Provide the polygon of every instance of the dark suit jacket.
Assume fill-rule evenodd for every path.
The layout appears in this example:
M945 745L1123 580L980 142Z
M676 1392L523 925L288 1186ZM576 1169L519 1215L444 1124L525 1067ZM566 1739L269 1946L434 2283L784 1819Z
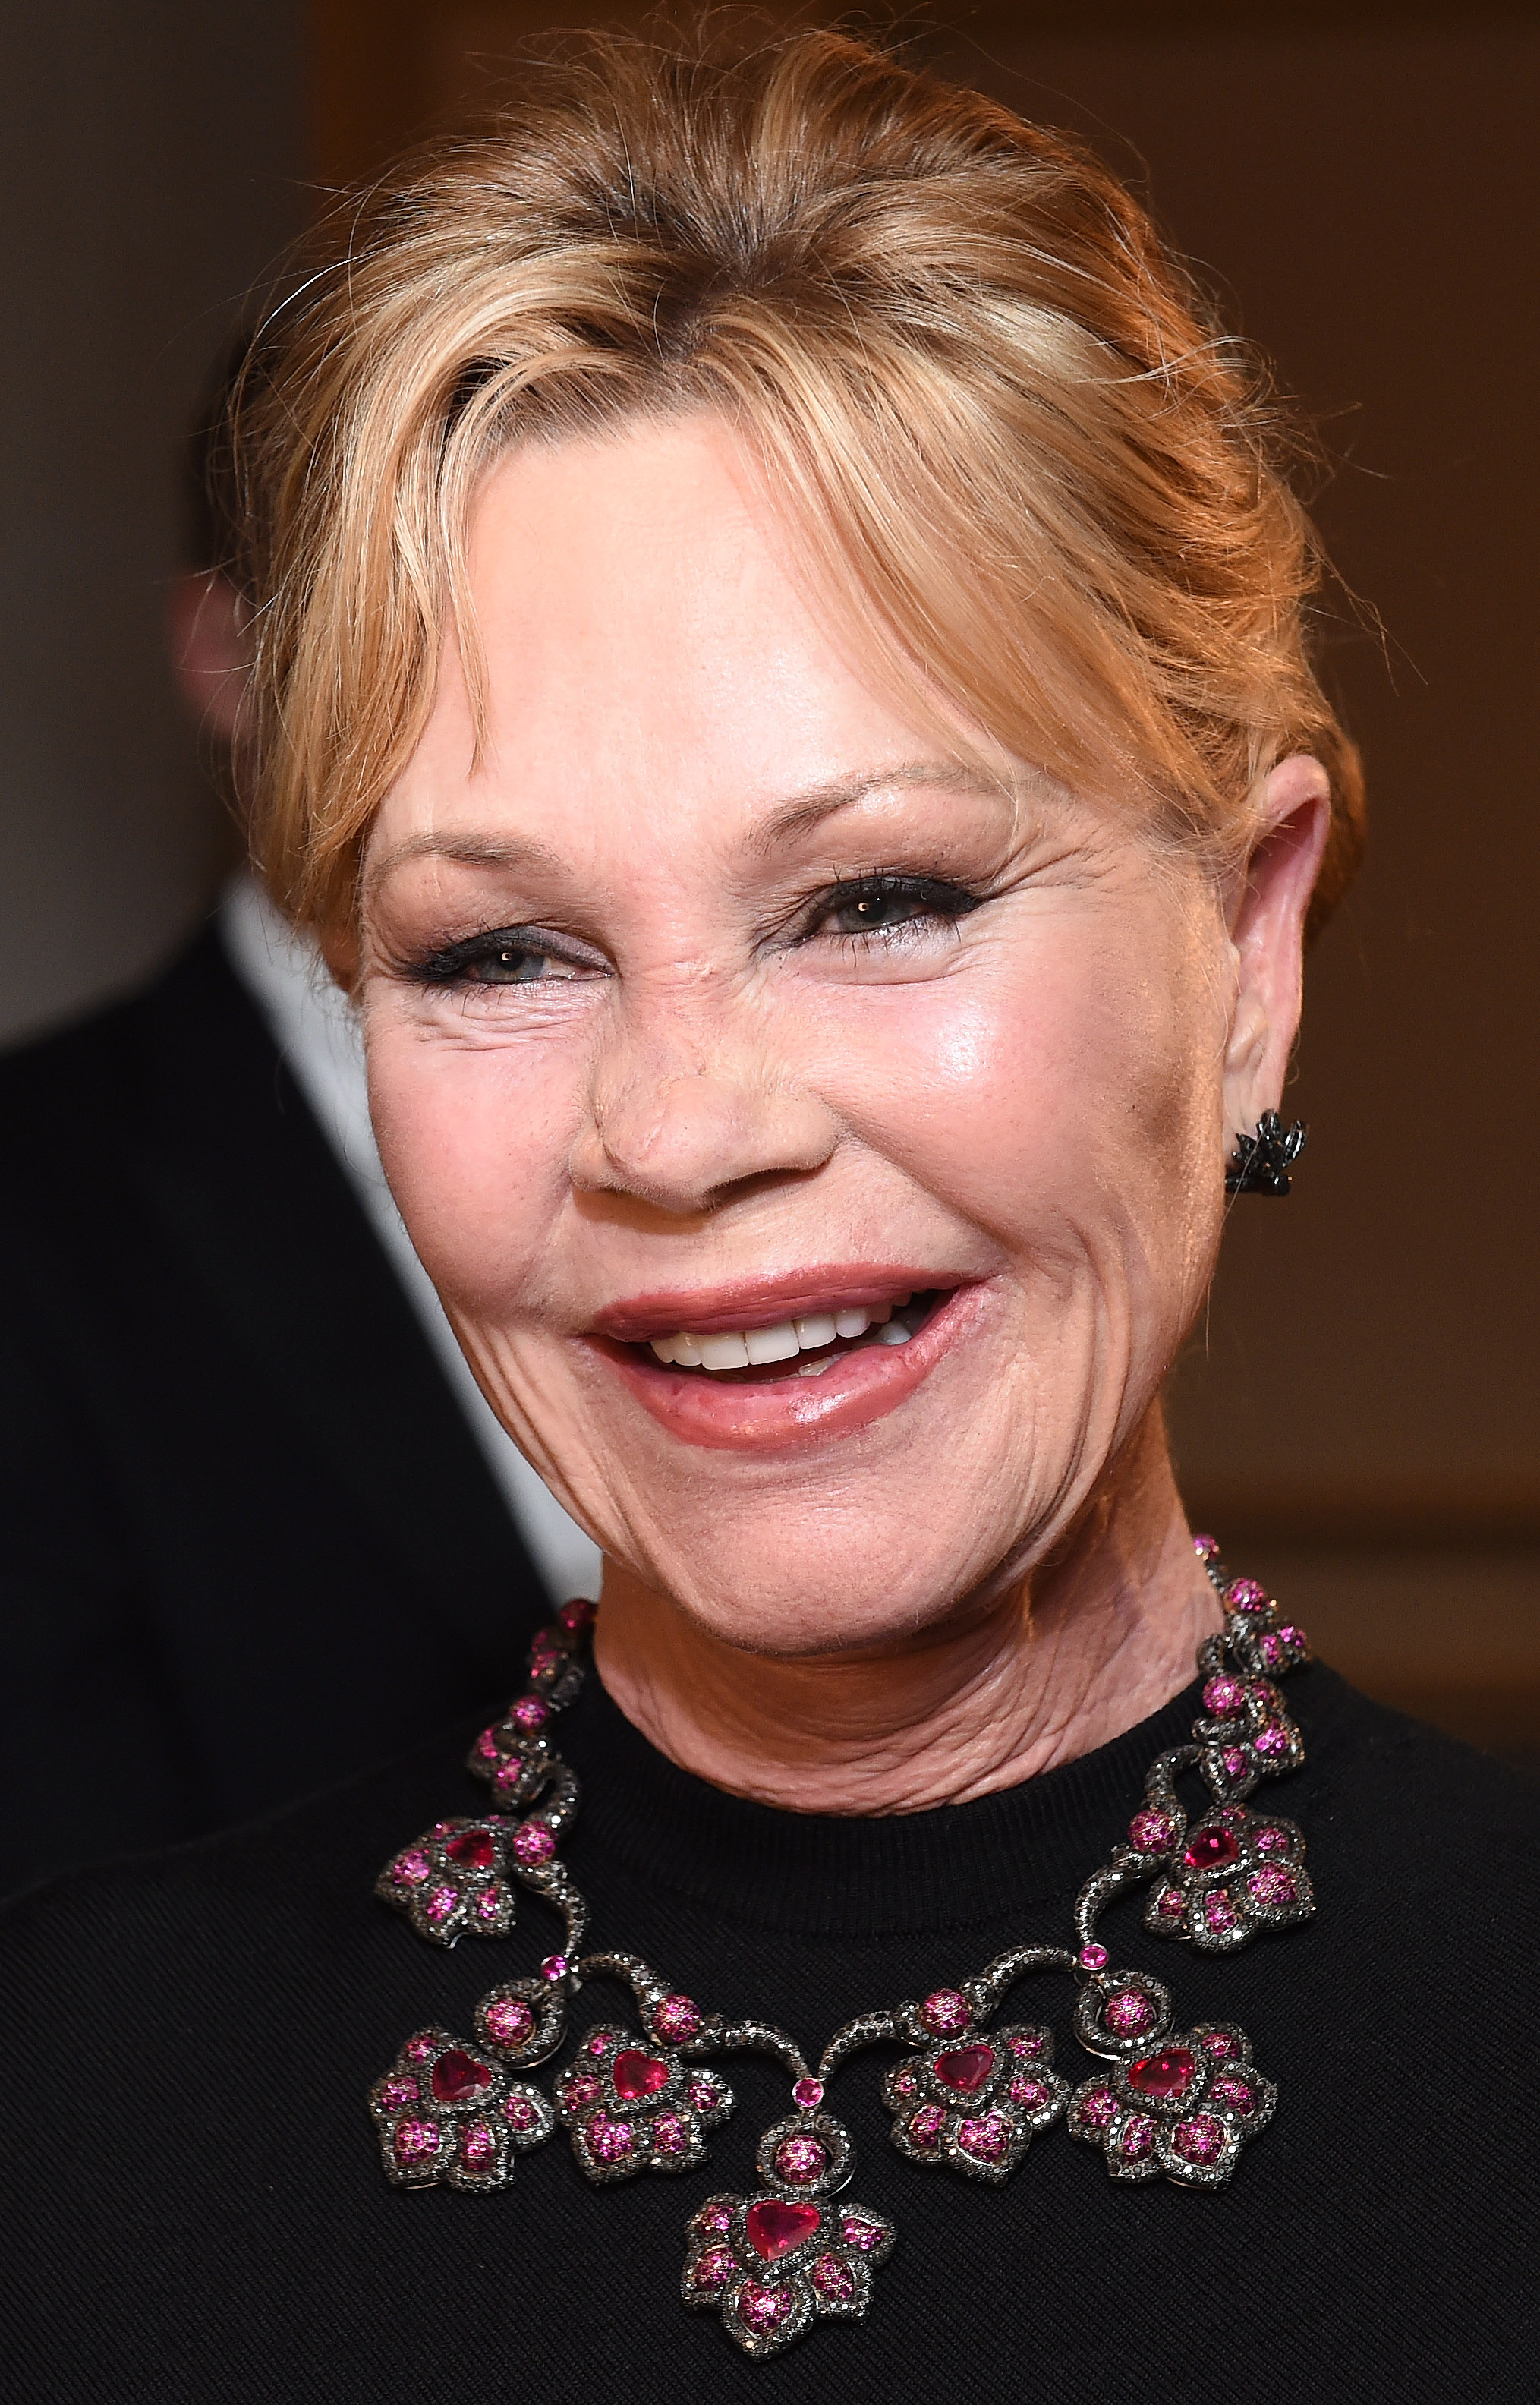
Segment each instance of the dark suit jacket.
M211 929L140 997L0 1061L0 1889L49 1869L230 1824L369 1765L509 1691L543 1596L495 1484L359 1205Z

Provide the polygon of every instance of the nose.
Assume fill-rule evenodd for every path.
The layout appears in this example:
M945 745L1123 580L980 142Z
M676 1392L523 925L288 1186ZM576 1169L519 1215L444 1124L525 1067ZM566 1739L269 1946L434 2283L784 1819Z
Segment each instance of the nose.
M826 1104L758 1048L745 1030L733 1047L720 1040L689 1040L679 1027L655 1024L645 1034L634 1029L606 1050L594 1082L589 1117L572 1149L569 1173L579 1189L631 1196L665 1212L687 1216L712 1209L748 1180L811 1172L829 1159L839 1137L837 1122Z

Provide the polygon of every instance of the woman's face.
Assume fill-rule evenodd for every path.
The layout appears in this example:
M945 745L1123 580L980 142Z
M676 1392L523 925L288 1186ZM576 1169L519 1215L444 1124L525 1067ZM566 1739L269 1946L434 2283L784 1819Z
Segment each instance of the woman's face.
M1028 1568L1060 1535L1147 1411L1209 1279L1222 1205L1225 1060L1237 960L1210 881L1112 807L1077 799L1016 761L986 777L830 637L725 431L703 419L511 454L489 478L471 529L470 576L486 669L482 753L453 647L426 738L374 824L366 860L361 988L375 1122L391 1188L497 1415L605 1550L721 1636L755 1650L803 1653L906 1636Z

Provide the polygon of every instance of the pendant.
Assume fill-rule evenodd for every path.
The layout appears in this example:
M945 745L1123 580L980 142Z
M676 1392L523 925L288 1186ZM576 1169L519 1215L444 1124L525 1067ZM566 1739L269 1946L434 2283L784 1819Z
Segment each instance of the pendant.
M689 2249L681 2281L681 2300L689 2309L719 2311L726 2333L752 2358L765 2358L796 2342L819 2320L861 2320L869 2305L873 2272L889 2256L897 2238L893 2225L875 2211L832 2201L848 2180L855 2149L845 2126L817 2109L823 2094L820 2081L809 2079L797 2083L812 2100L794 2116L775 2125L762 2136L756 2160L763 2189L752 2198L720 2194L709 2199L686 2225Z
M595 2184L625 2179L646 2170L676 2173L696 2169L707 2158L705 2131L725 2120L735 2107L732 2089L719 2074L682 2058L678 2050L654 2040L643 2042L621 2026L606 2025L594 2029L582 2042L577 2060L557 2078L556 2113L568 2131L578 2167Z
M1105 1971L1085 1983L1077 2009L1075 2032L1085 2050L1110 2059L1113 2067L1081 2083L1071 2100L1067 2125L1072 2137L1100 2148L1111 2177L1137 2181L1161 2175L1188 2187L1217 2188L1229 2183L1243 2145L1266 2127L1277 2104L1277 2088L1252 2068L1250 2041L1234 2024L1204 2024L1173 2033L1169 1991L1147 1975Z
M370 2108L380 2136L385 2174L398 2187L419 2187L441 2183L482 2193L506 2187L513 2175L513 2157L544 2142L555 2126L551 2104L538 2088L520 2080L442 2029L427 2028L406 2040L393 2067L370 2091Z

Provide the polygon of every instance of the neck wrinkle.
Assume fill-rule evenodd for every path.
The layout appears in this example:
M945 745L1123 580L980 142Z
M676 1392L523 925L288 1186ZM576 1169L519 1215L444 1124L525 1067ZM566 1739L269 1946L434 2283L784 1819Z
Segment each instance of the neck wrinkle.
M1158 1710L1193 1680L1197 1643L1222 1623L1218 1601L1193 1553L1157 1412L1152 1412L1056 1552L1017 1585L976 1610L962 1608L900 1648L794 1661L753 1655L716 1638L666 1596L609 1564L596 1639L597 1665L610 1698L649 1742L679 1767L736 1796L800 1813L880 1817L969 1802L1096 1751Z

